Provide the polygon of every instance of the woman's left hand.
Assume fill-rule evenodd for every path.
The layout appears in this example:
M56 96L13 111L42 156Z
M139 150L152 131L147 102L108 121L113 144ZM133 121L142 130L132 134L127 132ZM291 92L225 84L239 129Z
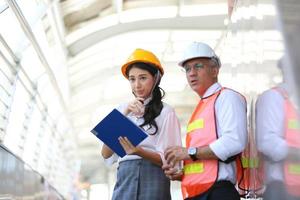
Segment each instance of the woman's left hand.
M118 138L120 143L127 155L137 155L140 149L139 147L135 147L128 139L127 137L120 137Z

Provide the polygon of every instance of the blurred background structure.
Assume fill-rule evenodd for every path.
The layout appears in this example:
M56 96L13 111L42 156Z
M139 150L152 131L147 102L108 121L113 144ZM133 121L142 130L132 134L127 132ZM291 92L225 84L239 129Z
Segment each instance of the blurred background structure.
M114 184L116 166L112 168L105 166L100 156L101 142L89 132L108 112L120 103L130 99L130 86L120 73L120 66L134 49L143 48L151 50L159 57L165 69L165 75L161 84L166 93L165 101L174 107L180 119L183 140L188 119L198 99L188 85L184 74L177 65L184 47L192 41L203 41L214 47L221 59L222 64L219 82L224 86L230 87L245 95L248 101L249 127L253 129L253 107L258 94L282 82L282 75L276 64L286 50L288 54L289 66L284 69L288 75L288 84L293 90L293 100L299 107L300 75L299 49L300 19L299 15L300 3L296 0L105 0L0 0L0 199L79 199L88 200L101 199L106 200L110 198ZM179 182L173 182L172 187L173 200L182 199Z

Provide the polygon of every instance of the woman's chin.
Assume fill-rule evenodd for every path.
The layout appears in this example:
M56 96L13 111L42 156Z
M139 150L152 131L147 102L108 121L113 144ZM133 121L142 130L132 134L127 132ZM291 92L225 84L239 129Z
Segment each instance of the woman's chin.
M141 94L137 94L136 96L140 98L146 99L147 97L147 95Z

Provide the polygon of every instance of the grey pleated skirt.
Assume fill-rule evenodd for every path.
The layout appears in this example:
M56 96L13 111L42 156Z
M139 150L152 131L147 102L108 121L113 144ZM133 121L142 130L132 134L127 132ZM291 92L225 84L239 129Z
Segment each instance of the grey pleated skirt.
M158 166L145 159L139 159L137 160L129 160L120 162L118 167L117 174L117 180L114 188L112 200L171 200L170 187L170 181L165 175L162 169Z

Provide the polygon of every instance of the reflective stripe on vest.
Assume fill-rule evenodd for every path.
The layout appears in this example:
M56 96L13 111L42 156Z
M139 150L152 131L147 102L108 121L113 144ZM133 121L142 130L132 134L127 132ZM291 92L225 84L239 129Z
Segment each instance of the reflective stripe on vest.
M185 175L192 174L202 173L204 171L204 167L202 162L197 162L193 163L187 164L184 166L184 173Z
M300 175L300 164L288 164L288 170L290 174Z
M242 163L242 167L245 168L258 168L259 164L259 159L258 157L252 158L253 157L248 158L243 156L241 157Z
M296 119L289 119L288 122L288 129L300 130L300 122Z
M202 119L198 119L194 121L188 125L187 129L187 133L189 133L197 129L200 129L204 127L204 120Z

